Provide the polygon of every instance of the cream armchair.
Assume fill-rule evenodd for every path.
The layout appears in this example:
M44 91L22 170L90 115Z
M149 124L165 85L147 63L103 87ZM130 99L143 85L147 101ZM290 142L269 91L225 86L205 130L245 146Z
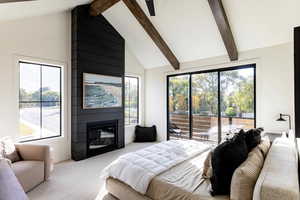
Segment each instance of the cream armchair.
M22 160L17 162L12 163L12 168L16 176L23 188L25 192L27 192L48 179L50 175L50 173L53 169L53 164L50 153L50 147L46 145L21 144L15 144L16 149L20 156L21 156Z

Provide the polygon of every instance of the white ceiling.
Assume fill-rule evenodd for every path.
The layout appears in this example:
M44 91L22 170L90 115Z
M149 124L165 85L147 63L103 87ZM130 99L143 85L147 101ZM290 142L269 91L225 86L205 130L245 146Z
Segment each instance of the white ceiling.
M17 19L28 17L38 16L42 15L46 15L54 13L61 12L72 9L78 5L88 3L92 0L38 0L34 1L23 2L9 3L1 3L0 6L0 21L14 20Z
M150 18L153 23L175 54L180 62L191 61L211 57L227 54L208 4L206 0L155 0L156 16ZM236 43L239 51L243 51L253 49L276 45L292 41L293 33L293 27L300 25L300 0L223 0L224 6L228 16ZM133 52L145 68L149 68L167 65L168 62L139 24L121 1L103 14L125 39L132 52ZM40 0L32 2L18 3L0 4L0 20L8 20L47 14L69 10L78 5L90 2L89 0ZM145 0L137 0L147 14L149 16L146 7Z

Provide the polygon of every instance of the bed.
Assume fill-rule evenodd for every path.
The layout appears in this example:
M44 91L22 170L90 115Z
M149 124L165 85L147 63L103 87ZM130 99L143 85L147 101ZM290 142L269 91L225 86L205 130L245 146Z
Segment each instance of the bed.
M116 197L122 200L154 199L158 200L195 199L212 200L226 200L230 197L224 196L212 197L209 192L210 180L202 178L203 165L208 153L209 153L214 145L203 142L199 142L187 140L174 140L160 143L136 152L131 153L121 157L113 163L105 170L106 186L107 190Z
M233 198L229 196L210 196L210 184L209 179L202 179L202 173L205 159L210 150L209 148L183 161L152 177L145 193L138 192L136 189L117 178L109 176L106 179L106 188L109 193L104 199L107 200L227 200L231 199L238 200L244 200L243 195L237 198ZM253 200L281 200L285 197L290 200L299 200L298 162L298 158L295 153L297 152L294 142L282 139L279 139L274 142L267 154L262 168L254 188L253 184ZM285 168L279 167L278 166L283 166L284 164Z
M203 163L209 151L209 150L194 157L177 165L155 177L152 180L145 195L140 194L134 190L129 186L118 180L113 178L108 178L106 182L106 186L108 191L116 197L123 200L127 199L134 200L149 200L153 199L158 200L222 200L229 200L229 196L220 196L212 197L209 192L210 184L208 179L203 179L202 176Z

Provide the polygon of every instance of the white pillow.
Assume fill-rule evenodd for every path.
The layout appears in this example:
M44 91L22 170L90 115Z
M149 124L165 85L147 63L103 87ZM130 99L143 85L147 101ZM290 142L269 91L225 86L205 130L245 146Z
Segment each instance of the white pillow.
M0 140L0 157L2 158L6 158L10 160L13 163L21 160L19 155L11 138L9 137L5 137L1 139Z

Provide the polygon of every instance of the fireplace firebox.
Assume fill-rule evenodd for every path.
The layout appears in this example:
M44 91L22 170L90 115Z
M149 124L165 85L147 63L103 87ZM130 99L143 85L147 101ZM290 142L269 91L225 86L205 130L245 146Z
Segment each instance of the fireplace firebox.
M117 147L118 120L114 120L112 121L105 121L88 123L87 126L87 151L88 157L116 149Z

